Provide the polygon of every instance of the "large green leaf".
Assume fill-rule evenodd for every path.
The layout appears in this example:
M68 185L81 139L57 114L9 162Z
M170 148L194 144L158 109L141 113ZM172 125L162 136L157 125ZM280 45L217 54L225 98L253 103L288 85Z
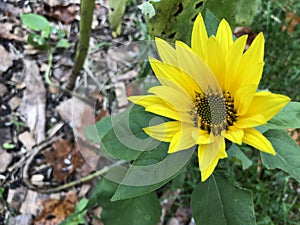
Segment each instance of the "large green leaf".
M100 180L100 181L95 188L93 193L90 199L91 203L96 203L102 207L101 219L105 225L150 225L157 224L160 218L161 210L160 203L158 198L155 192L152 192L145 195L130 199L113 202L112 203L111 198L118 185L104 178ZM91 205L88 206L91 207Z
M191 200L192 212L197 224L214 225L252 225L256 224L254 213L254 209L251 191L237 187L233 186L229 181L220 175L214 173L207 181L203 183L199 183L192 193Z
M266 124L262 126L258 127L261 132L265 132L270 129L279 129L296 128L300 128L300 103L298 102L289 102L286 106L285 108L284 108L274 117Z
M143 107L137 105L133 105L124 112L118 115L102 119L96 125L96 129L99 136L101 140L101 147L105 150L116 159L133 160L137 158L143 151L148 151L153 149L157 147L161 142L150 137L144 132L142 128L161 123L166 121L163 118L151 113L146 112ZM91 134L92 128L87 130L87 132L95 142L96 136Z
M276 156L261 152L261 156L263 164L269 169L273 169L278 168L286 172L300 183L300 148L290 136L283 130L268 130L264 135L269 139L273 146L276 152Z
M112 199L113 200L117 200L130 198L148 193L153 191L157 189L165 184L179 174L185 167L189 162L194 152L194 148L186 150L171 154L167 154L168 145L164 143L159 146L159 147L152 151L148 152L144 152L135 160L133 164L129 169L127 173L118 188Z
M229 157L232 157L237 158L241 162L243 170L245 170L251 166L252 165L252 161L242 152L239 146L234 143L232 143L230 148L227 151Z
M175 40L180 40L186 43L190 43L192 27L195 19L198 14L202 10L203 0L170 0L166 1L165 0L158 2L150 2L153 4L156 14L151 19L147 20L148 33L154 37L160 37L167 41L172 42Z
M252 0L254 1L243 0L171 0L167 1L153 2L154 10L156 15L147 20L148 32L152 37L160 37L167 41L172 42L175 40L180 40L190 45L191 34L193 23L197 15L201 12L205 13L208 10L216 17L218 21L225 17L233 29L238 25L251 25L253 18L256 14L261 0Z

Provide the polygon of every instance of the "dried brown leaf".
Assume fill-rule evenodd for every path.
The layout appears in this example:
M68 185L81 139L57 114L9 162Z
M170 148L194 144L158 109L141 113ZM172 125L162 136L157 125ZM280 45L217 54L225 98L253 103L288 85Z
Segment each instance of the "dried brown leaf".
M67 194L64 198L60 200L54 199L47 199L42 202L43 207L44 209L39 217L37 217L34 221L34 225L54 225L59 224L67 218L70 214L74 212L77 201L78 201L76 193L72 191Z
M294 11L292 12L288 12L286 16L285 23L286 24L282 27L282 31L288 30L287 31L290 33L294 32L295 28L295 26L299 24L300 22L300 18Z
M53 166L53 175L55 180L60 183L61 182L65 181L68 177L74 170L74 168L68 169L66 168L71 165L69 165L65 164L65 161L70 153L71 153L72 147L72 146L71 142L66 140L61 139L59 140L53 144L53 151L48 151L43 153L45 157L46 162L52 166Z

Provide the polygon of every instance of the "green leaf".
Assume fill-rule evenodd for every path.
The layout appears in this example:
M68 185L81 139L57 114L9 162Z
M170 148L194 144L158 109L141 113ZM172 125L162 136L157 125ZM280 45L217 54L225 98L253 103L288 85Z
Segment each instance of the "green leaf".
M41 49L48 49L49 47L49 46L46 41L41 35L37 34L34 34L32 33L28 35L27 42L36 48Z
M72 45L67 39L63 38L61 39L56 43L56 47L59 48L68 48L72 46Z
M149 34L153 37L158 37L162 38L167 41L172 42L175 40L180 40L188 44L190 43L191 37L191 33L194 21L196 17L202 10L203 0L172 0L168 1L153 2L152 4L155 10L156 14L151 18L147 18L147 25Z
M252 225L256 224L254 213L254 208L251 191L237 187L233 186L229 181L220 175L214 173L207 181L203 183L199 183L192 193L191 200L192 212L196 222L196 224L202 224L213 225L217 224L228 225Z
M23 24L31 29L35 31L42 31L47 29L50 25L49 21L44 17L40 15L32 13L28 13L30 14L22 14L20 17Z
M96 125L89 125L91 126L86 126L84 129L84 134L86 138L90 141L94 143L100 144L101 143L101 139L100 135L97 130ZM108 128L110 127L110 123L108 121L111 119L108 117L104 117L101 121L102 126ZM100 134L104 134L108 132L107 131L105 132L103 128L103 132ZM108 123L108 126L105 126L105 123Z
M101 215L101 219L105 225L150 225L157 224L160 218L161 208L159 200L155 192L152 192L142 196L125 200L113 202L110 200L118 185L104 178L102 178L95 188L91 198L97 201L98 205L103 208Z
M260 132L265 132L270 129L279 129L296 128L300 128L300 103L298 102L289 102L281 111L266 124L259 127Z
M125 11L127 0L109 0L109 17L110 27L114 34L119 35L121 32L121 21Z
M253 19L257 12L258 8L260 5L260 0L255 0L251 1L247 0L209 0L211 1L206 1L205 7L209 9L219 20L225 18L230 25L233 29L237 26L249 26L252 22Z
M230 148L227 151L229 158L232 157L237 158L242 163L242 167L244 171L245 170L249 168L252 164L252 162L241 150L239 146L238 146L234 143L232 143Z
M145 112L144 108L137 105L133 105L124 112L116 116L113 116L106 119L103 119L96 124L96 128L97 132L101 139L101 145L103 149L107 151L110 155L116 159L133 160L137 158L143 151L148 151L153 149L157 147L161 142L150 137L144 132L142 128L161 123L167 121L163 119L163 118L151 113Z
M272 144L276 152L276 156L261 152L261 156L263 164L269 169L273 169L277 168L284 171L294 178L300 183L300 148L290 136L285 131L281 130L269 130L264 134Z
M204 19L207 32L208 36L215 35L217 31L217 30L220 20L216 18L214 14L208 9L207 10L206 8L205 13Z
M247 1L249 0L211 0L207 1L201 0L171 0L169 1L161 1L156 3L152 3L156 13L153 17L147 19L147 23L149 34L153 37L160 37L167 41L172 42L175 40L180 40L190 45L192 27L195 19L198 14L203 12L205 14L209 11L211 15L216 18L216 21L219 21L225 17L233 29L238 25L251 25L253 18L256 14L261 0ZM215 31L218 25L213 24ZM214 32L209 31L208 34L216 34ZM209 21L205 24L211 26ZM210 27L209 30L213 30Z
M194 148L186 150L171 154L167 154L168 144L163 143L156 149L149 152L144 152L135 160L133 164L129 169L127 173L118 188L116 192L112 198L113 201L117 200L130 198L148 193L153 191L159 188L165 184L179 174L186 166L189 162L194 152Z

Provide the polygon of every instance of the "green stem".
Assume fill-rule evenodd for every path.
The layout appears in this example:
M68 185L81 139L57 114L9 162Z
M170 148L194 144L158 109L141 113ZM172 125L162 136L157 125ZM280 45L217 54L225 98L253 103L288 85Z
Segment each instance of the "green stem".
M95 5L95 0L81 0L80 11L80 24L79 26L80 30L79 37L79 41L77 49L76 56L73 69L70 78L67 88L70 90L73 90L75 83L76 79L79 75L85 61L88 52L90 36L91 36L91 28L93 16Z

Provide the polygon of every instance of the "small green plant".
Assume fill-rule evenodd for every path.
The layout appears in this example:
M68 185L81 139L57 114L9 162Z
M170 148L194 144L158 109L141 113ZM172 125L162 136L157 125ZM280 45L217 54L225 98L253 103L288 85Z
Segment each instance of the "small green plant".
M59 48L69 48L71 45L65 37L66 33L63 29L59 29L55 26L50 23L45 17L37 14L31 13L27 14L23 14L20 16L21 20L24 25L32 30L32 33L29 34L27 39L28 43L35 47L36 48L46 50L50 49L52 46L52 40L51 35L56 36L56 39L55 46L52 47Z

